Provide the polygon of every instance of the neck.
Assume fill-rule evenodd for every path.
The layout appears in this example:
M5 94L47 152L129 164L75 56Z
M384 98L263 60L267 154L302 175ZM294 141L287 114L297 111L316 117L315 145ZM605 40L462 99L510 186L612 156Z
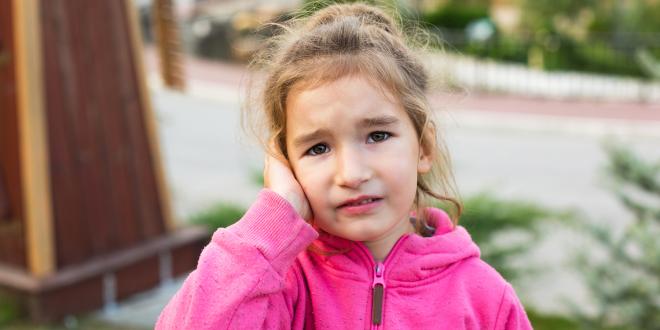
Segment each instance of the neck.
M376 262L380 262L385 259L401 236L407 233L415 232L414 226L409 221L408 216L399 222L396 226L382 236L372 241L365 241L363 242L368 249L370 251Z

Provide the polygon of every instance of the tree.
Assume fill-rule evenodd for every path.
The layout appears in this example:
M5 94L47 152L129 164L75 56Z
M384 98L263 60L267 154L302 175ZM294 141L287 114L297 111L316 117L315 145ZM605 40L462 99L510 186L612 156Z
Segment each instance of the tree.
M608 144L606 148L609 158L607 169L614 192L620 201L635 217L620 232L609 226L579 222L581 231L596 243L595 247L604 253L602 258L594 257L593 250L580 253L577 259L578 268L584 276L589 291L596 304L595 314L579 309L578 316L586 328L601 329L611 328L622 329L660 329L660 161L653 163L642 160L630 151L618 145Z

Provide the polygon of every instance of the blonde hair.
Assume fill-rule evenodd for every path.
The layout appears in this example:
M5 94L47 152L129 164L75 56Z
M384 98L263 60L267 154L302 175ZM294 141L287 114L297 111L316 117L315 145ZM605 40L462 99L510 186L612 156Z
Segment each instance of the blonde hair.
M287 159L286 140L286 98L292 90L312 88L335 81L345 76L356 75L366 78L396 98L411 119L422 147L432 152L434 159L431 171L425 174L418 175L417 189L414 204L419 219L416 230L421 233L427 218L425 208L432 205L432 198L451 204L450 217L455 225L462 212L462 205L458 198L448 153L442 139L436 139L437 134L430 107L426 95L429 83L429 78L422 63L407 44L403 33L392 17L376 7L363 4L336 4L323 8L307 18L297 18L283 24L277 24L282 30L281 34L270 38L263 50L252 62L252 66L267 71L261 85L255 89L262 93L258 98L259 102L256 106L248 105L244 108L243 124L249 116L248 122L254 123L252 114L255 108L261 109L262 125L252 126L257 134L264 132L268 135L261 140L269 153L276 155L278 150L271 150L270 144L264 141L275 141L275 145ZM250 84L248 94L255 87Z

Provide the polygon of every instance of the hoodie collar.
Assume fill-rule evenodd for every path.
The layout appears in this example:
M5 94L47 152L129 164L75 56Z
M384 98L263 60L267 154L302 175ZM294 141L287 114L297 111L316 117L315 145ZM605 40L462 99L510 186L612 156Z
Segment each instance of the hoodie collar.
M384 261L385 265L385 278L391 282L416 282L440 273L453 264L468 258L479 257L480 253L479 249L465 229L461 226L454 227L448 215L442 210L435 208L427 209L429 217L427 221L430 226L435 228L435 233L430 237L423 237L414 233L404 234L394 246ZM350 273L359 277L366 276L370 279L372 270L376 263L371 255L362 242L355 242L326 233L320 232L319 238L313 243L316 249L331 253L331 255L326 255L315 253L328 266L340 272ZM331 251L344 251L346 252L332 254Z

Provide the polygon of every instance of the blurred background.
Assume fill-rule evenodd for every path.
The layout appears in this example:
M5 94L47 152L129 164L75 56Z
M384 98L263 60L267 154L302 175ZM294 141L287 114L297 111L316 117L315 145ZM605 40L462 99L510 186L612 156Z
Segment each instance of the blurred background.
M312 11L332 3L307 1L125 0L125 17L118 8L75 0L41 1L44 66L41 105L28 102L36 96L32 88L21 94L20 73L30 68L19 60L32 54L19 52L31 39L30 30L17 31L23 2L4 0L0 12L0 76L4 95L19 95L0 110L0 166L0 264L0 327L15 329L149 329L196 261L196 254L214 229L236 222L254 199L262 184L263 153L258 144L240 129L240 114L248 79L259 79L262 73L246 68L252 56L275 30L263 27L264 23L286 21L302 8ZM660 0L549 1L545 0L371 1L399 14L404 27L418 29L428 43L420 52L434 82L429 96L448 147L465 212L460 220L481 248L482 257L513 283L536 329L660 329L660 48ZM26 303L39 292L49 292L64 277L83 282L98 277L99 299L88 308L64 308L50 316L48 303ZM50 194L27 196L24 205L35 205L51 211L52 224L11 208L17 190L37 189L13 177L19 172L50 173ZM31 131L19 118L35 122L25 109L42 108L42 137L51 166L41 170L17 151L29 154L34 148L21 146L22 130ZM86 172L98 147L100 158L128 165L126 180L120 170L101 172L103 180ZM63 234L73 241L94 231L111 231L99 243L61 244ZM58 177L63 171L82 188L78 200L57 189L70 182ZM79 60L58 62L61 81L54 81L47 59L68 54ZM153 255L154 280L140 280L130 274L150 273L137 261ZM105 37L111 45L135 39L134 51L127 55L112 47L103 48ZM109 204L83 197L100 190L117 191ZM88 133L73 134L86 120L115 123L91 127ZM42 225L55 243L40 247L36 241ZM64 286L57 305L76 305L65 293L75 290ZM62 40L59 47L48 48L48 29ZM78 222L66 220L76 215L62 209L88 209ZM50 258L51 267L41 267L34 250ZM26 237L21 249L9 243L14 234ZM111 120L117 112L143 115ZM142 209L143 201L151 203L153 211L129 212ZM15 59L18 70L8 72L5 66ZM95 128L103 127L104 138L95 138ZM120 102L112 102L106 94L115 91ZM56 123L57 118L67 118L75 124ZM112 23L100 28L99 16ZM7 13L14 13L13 23L7 23ZM95 291L89 285L75 292ZM57 158L64 151L71 161ZM74 254L81 248L96 252ZM124 207L124 212L101 211ZM80 102L66 102L67 94ZM69 231L80 224L88 229ZM99 221L96 210L107 215ZM81 117L69 114L80 108ZM111 69L125 65L126 71Z

